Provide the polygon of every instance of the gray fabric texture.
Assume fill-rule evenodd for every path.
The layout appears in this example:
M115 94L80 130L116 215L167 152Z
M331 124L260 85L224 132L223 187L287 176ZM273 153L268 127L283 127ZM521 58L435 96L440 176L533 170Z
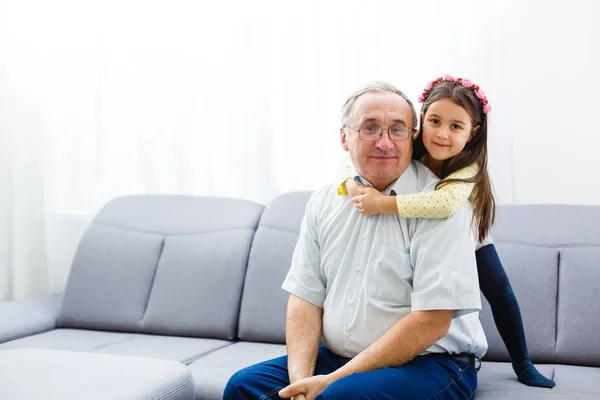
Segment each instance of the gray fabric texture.
M62 294L52 294L21 300L0 302L0 343L2 343L23 337L55 329L62 302Z
M193 235L169 237L165 240L164 249L158 266L143 322L143 331L158 334L233 339L236 335L242 289L250 245L254 232L253 228L218 231Z
M600 367L600 304L600 247L581 247L579 248L566 248L560 250L560 271L558 305L558 327L556 345L556 359L557 363L593 366Z
M213 339L196 338L108 332L85 330L63 329L55 330L0 344L0 350L23 348L73 351L84 352L94 352L119 355L126 355L153 358L176 361L187 364L210 352L231 344L231 342Z
M98 329L134 332L141 330L141 324L153 281L157 263L163 246L163 237L158 235L129 231L118 228L92 224L83 236L75 256L66 287L63 304L57 327L66 328L75 328Z
M570 205L503 205L498 207L497 218L491 232L494 241L529 244L551 247L562 246L600 246L599 228L600 220L600 207L596 206Z
M32 348L54 350L76 351L89 352L117 343L130 340L138 335L136 334L72 329L57 329L0 344L0 350L23 348Z
M483 362L482 367L478 374L479 384L476 398L487 398L483 395L487 393L510 391L521 392L534 398L536 394L542 395L550 391L549 389L531 388L524 385L518 381L510 363L504 362ZM552 378L554 371L554 365L550 364L537 364L538 370L546 376ZM505 397L506 400L512 397Z
M117 199L107 204L100 212L84 236L77 251L69 278L58 323L60 328L76 328L229 339L234 338L237 331L240 298L252 238L264 206L246 200L184 196L132 196Z
M227 198L168 195L143 195L141 196L126 196L117 198L106 204L95 218L94 223L110 225L124 229L157 234L164 236L193 234L218 230L226 230L237 229L241 227L250 228L256 227L264 206L247 200Z
M194 398L194 387L189 370L182 364L169 361L110 355L45 350L17 349L0 352L0 398L4 400L43 399L132 400L189 400Z
M579 366L555 365L554 370L555 368L554 378L557 384L556 389L562 392L592 396L588 398L600 399L600 368Z
M190 364L189 367L192 373L196 389L196 400L221 400L223 391L229 378L237 371L248 366L270 359L282 356L286 354L285 345L244 342L239 342L229 346L225 347L215 351Z
M248 263L240 312L238 337L243 340L277 343L285 343L285 320L287 301L289 294L280 287L290 267L292 256L298 237L301 221L310 192L295 192L278 196L265 209L252 243L252 247Z
M509 243L497 243L495 245L503 265L508 275L520 306L527 338L529 338L528 347L530 355L534 361L549 363L554 362L554 352L556 328L556 306L558 267L558 249ZM509 355L496 327L488 302L484 300L482 295L482 311L479 316L485 331L489 347L484 359L495 361L510 361Z
M557 386L552 389L527 387L518 381L510 363L496 362L484 362L478 374L479 384L476 399L493 400L521 399L525 400L534 399L588 400L600 398L600 368L563 366L565 365L538 364L537 368L542 374L555 380Z
M105 346L94 351L100 353L144 357L176 361L184 364L188 364L208 353L231 344L231 342L213 339L191 338L168 336L144 335L137 335L130 339Z

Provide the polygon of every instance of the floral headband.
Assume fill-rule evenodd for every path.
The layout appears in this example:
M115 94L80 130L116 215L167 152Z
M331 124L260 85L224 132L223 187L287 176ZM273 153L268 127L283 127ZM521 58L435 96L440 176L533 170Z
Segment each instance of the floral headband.
M443 76L445 77L440 77L428 83L427 84L422 94L418 97L418 102L423 103L429 94L431 90L436 84L446 81L462 84L464 87L472 89L477 98L479 99L482 104L483 108L483 112L486 114L491 111L491 107L488 103L485 93L478 85L474 84L471 80L464 78L454 78L451 74L447 74Z

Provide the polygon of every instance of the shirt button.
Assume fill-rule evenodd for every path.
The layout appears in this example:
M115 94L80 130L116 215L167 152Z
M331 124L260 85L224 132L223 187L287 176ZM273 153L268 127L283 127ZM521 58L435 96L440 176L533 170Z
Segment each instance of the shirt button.
M355 272L357 272L357 274L360 270L360 268L355 268Z
M351 336L350 335L349 331L348 333L347 331L345 335L347 336L345 337L347 337Z
M361 237L363 238L361 239L366 239L366 235L363 234Z
M353 300L349 300L348 304L349 303L351 306L353 304Z

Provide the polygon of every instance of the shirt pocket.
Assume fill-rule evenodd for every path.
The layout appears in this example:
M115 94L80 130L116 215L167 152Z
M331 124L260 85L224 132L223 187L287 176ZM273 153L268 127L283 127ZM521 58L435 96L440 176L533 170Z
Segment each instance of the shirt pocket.
M383 304L389 307L403 307L410 306L411 300L413 271L408 254L399 248L383 244L376 244L372 255L372 262L370 262L365 278L366 293L370 301Z

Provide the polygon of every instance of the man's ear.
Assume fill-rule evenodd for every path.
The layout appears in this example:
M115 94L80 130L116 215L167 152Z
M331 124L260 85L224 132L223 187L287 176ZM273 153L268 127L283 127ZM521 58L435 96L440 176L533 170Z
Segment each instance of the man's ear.
M342 146L345 151L349 151L348 145L347 142L347 138L346 134L345 129L346 128L342 127L340 129L340 138Z
M473 129L472 130L469 139L468 138L467 142L470 142L475 136L479 130L480 128L479 124L478 126Z

